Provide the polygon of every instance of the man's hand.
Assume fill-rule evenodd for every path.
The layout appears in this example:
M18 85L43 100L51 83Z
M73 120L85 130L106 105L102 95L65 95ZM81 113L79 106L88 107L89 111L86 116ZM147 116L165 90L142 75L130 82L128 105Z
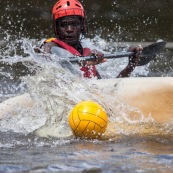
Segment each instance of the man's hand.
M129 58L129 62L128 66L134 69L138 64L138 62L140 58L141 53L143 48L142 49L141 45L134 47L130 47L128 50L128 51L133 52L135 52L135 55L134 56L130 56Z
M134 56L130 56L129 58L129 62L125 69L121 71L119 75L118 74L117 78L124 77L129 77L131 73L135 68L138 64L142 50L143 48L141 46L138 46L134 47L130 47L128 50L128 51L133 52L135 52L135 55Z
M86 61L86 65L96 65L104 62L108 60L103 57L105 55L103 53L98 51L94 49L95 50L92 50L89 56L94 56L97 58L94 60L90 61Z

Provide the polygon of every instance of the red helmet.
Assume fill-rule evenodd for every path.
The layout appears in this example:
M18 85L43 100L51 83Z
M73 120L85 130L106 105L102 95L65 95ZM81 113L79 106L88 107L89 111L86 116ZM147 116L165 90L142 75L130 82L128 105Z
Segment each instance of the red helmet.
M79 16L83 18L84 20L83 33L86 33L87 32L86 19L84 9L81 3L77 0L59 0L54 6L52 10L52 13L54 22L54 24L56 20L62 17L71 16Z

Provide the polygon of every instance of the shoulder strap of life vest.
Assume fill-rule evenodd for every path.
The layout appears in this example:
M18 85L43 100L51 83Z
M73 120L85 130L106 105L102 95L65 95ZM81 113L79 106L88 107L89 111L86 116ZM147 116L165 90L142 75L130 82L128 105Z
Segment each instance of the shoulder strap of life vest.
M48 43L49 42L54 42L55 43L60 47L68 51L72 54L74 55L81 56L80 52L78 51L73 47L60 40L59 40L56 38L51 38L49 39L48 39L44 42ZM83 48L83 56L88 56L90 54L91 50L88 48Z
M62 41L55 38L52 38L48 39L44 42L54 42L60 47L68 51L74 55L81 56L81 54L76 49ZM83 56L88 56L90 54L91 50L88 48L83 48Z
M55 38L53 38L49 41L51 42L55 42L59 47L66 49L64 50L67 50L74 55L81 56L81 55L76 49L62 41Z

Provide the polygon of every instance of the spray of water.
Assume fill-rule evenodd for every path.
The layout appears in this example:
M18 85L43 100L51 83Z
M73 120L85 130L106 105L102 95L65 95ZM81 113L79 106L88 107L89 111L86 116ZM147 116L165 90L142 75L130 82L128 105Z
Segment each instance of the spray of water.
M15 110L16 116L7 115L6 118L0 121L1 125L1 130L11 130L24 133L34 133L43 137L56 137L61 138L66 137L71 137L72 133L68 123L68 117L70 112L79 101L86 100L92 100L103 106L109 117L109 121L114 123L111 129L113 129L114 133L110 130L111 135L109 133L108 136L119 134L139 133L139 129L145 129L145 125L141 125L141 123L152 122L152 117L145 118L140 111L135 108L131 107L126 104L116 95L112 95L111 88L104 89L95 84L95 79L88 80L81 77L82 75L76 66L62 58L54 55L47 55L48 59L41 55L36 54L33 49L32 44L30 40L23 39L20 43L21 43L23 51L23 55L10 56L6 57L3 55L1 62L14 64L20 62L32 73L20 77L21 83L25 84L25 92L27 92L33 101L34 104L32 109L20 109L20 106ZM106 78L113 75L117 69L115 71L112 65L116 66L119 63L112 60L98 67L99 71L106 71L109 75L104 78ZM130 112L136 112L136 116L132 119L128 116ZM104 49L103 39L100 42L99 49ZM132 127L126 130L127 124ZM134 129L134 124L139 127ZM126 64L124 60L124 64L122 66ZM87 45L88 40L86 40ZM145 72L144 68L143 72Z

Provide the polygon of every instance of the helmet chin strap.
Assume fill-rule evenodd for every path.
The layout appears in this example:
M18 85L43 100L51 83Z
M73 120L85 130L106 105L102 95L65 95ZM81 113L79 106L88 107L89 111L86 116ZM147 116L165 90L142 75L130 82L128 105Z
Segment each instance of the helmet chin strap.
M85 38L85 36L82 32L80 35L79 42L83 39Z

